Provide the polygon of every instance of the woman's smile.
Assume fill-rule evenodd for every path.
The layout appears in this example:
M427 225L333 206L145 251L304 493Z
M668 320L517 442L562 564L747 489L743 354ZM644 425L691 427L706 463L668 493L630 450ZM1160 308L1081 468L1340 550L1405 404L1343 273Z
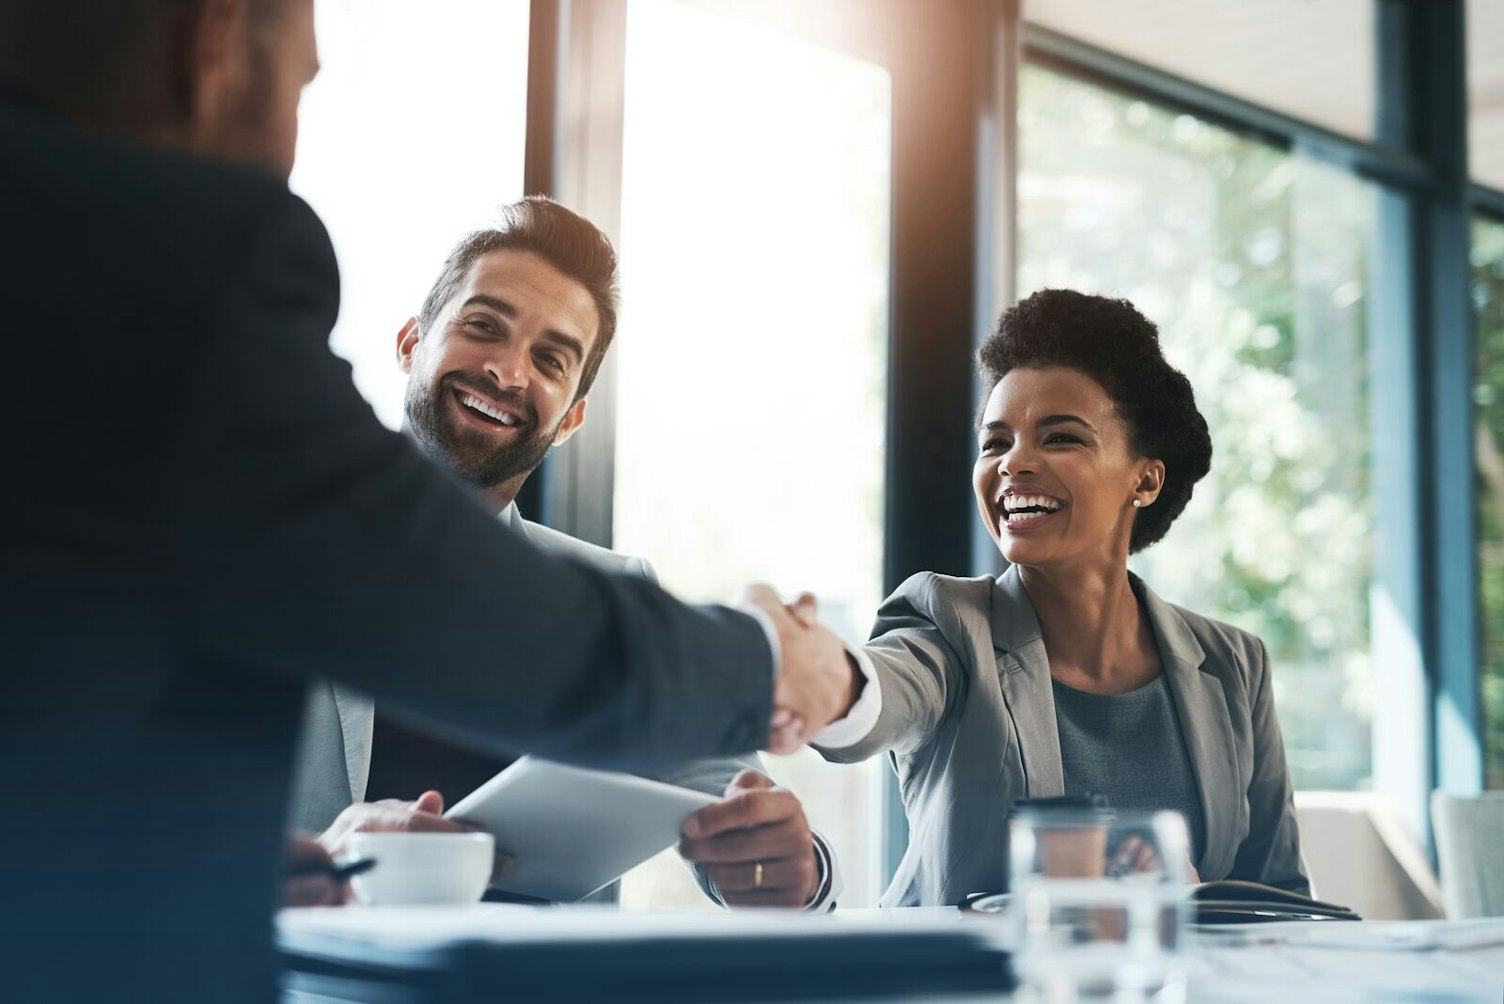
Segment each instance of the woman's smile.
M1003 492L996 505L998 526L1001 531L1013 534L1034 532L1052 522L1066 507L1066 502L1056 497L1031 490L1019 490L1011 488Z

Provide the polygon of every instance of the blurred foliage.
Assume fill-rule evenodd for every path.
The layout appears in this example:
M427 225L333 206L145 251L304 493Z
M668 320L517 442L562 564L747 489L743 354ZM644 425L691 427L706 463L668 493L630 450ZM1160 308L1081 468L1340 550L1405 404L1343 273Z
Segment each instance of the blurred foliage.
M1130 563L1165 598L1260 635L1271 652L1278 709L1294 778L1299 788L1364 788L1370 781L1372 682L1369 603L1373 548L1366 354L1368 255L1373 245L1372 189L1349 174L1255 142L1221 128L1031 66L1023 72L1020 129L1020 296L1042 287L1068 287L1128 298L1160 326L1167 357L1189 376L1214 438L1213 469L1165 540Z
M1472 290L1477 320L1477 365L1475 395L1478 429L1477 442L1480 588L1483 611L1483 666L1480 680L1484 730L1486 782L1489 788L1504 788L1504 452L1500 452L1504 439L1504 224L1480 221L1474 226Z

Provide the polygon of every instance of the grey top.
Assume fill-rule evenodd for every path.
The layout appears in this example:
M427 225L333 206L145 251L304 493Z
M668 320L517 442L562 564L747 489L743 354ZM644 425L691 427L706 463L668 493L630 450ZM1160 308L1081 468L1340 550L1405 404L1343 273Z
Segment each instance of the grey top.
M1096 694L1074 688L1051 678L1066 795L1104 795L1113 808L1135 810L1174 810L1186 818L1192 861L1199 859L1204 836L1204 816L1194 774L1165 676L1161 674L1144 686L1122 694Z

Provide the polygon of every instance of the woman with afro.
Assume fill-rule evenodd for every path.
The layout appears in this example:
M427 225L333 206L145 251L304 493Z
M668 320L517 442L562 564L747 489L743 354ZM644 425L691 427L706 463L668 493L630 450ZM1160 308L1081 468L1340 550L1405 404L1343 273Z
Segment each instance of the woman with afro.
M859 658L869 679L859 705L820 751L828 759L850 763L886 750L895 766L910 827L910 846L883 901L885 905L947 905L1007 885L1007 815L1014 801L1070 795L1104 796L1115 809L1176 810L1187 820L1192 871L1203 880L1242 878L1307 893L1289 777L1272 697L1268 653L1259 638L1165 602L1127 568L1127 557L1163 538L1210 467L1211 441L1188 380L1165 361L1155 326L1126 301L1046 289L1008 309L978 355L988 391L978 423L973 486L980 516L1010 567L996 579L918 573L886 600Z

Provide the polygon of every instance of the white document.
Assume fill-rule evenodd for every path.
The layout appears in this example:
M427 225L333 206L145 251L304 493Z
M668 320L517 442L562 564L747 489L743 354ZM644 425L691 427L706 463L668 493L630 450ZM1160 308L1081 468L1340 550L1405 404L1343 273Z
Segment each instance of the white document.
M516 875L492 883L495 888L512 893L563 902L578 900L607 885L638 864L678 842L683 821L699 809L719 800L713 795L626 774L583 769L525 756L453 806L445 816L461 819L495 835L497 850L515 856Z

